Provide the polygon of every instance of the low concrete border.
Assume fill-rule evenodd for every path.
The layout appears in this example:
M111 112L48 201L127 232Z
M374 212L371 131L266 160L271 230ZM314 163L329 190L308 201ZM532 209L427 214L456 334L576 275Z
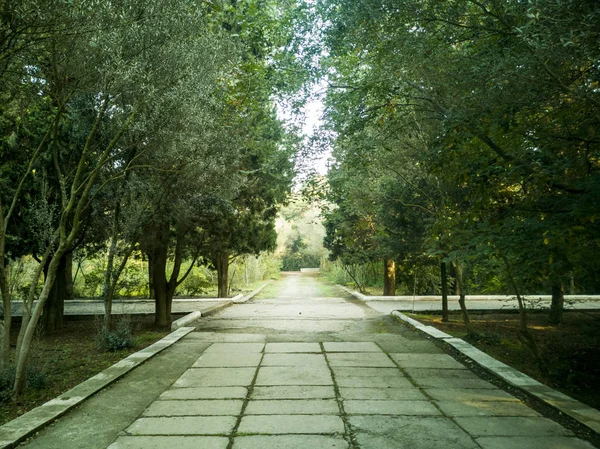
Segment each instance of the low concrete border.
M9 422L0 427L0 449L14 448L21 442L93 395L116 381L135 368L175 343L195 329L191 327L182 327L153 344L127 357L101 372L55 398Z
M178 329L186 326L192 322L200 318L202 315L201 311L194 311L177 320L176 320L171 323L171 330L174 331Z
M441 295L417 296L389 296L365 295L342 285L337 286L351 295L363 301L441 301ZM487 301L489 300L504 301L515 299L515 295L466 295L466 300L477 301ZM600 301L600 295L564 295L565 301ZM524 298L531 300L541 300L547 302L551 301L551 295L525 295ZM456 295L449 295L447 300L456 301L460 298Z
M349 294L353 296L362 301L368 301L370 297L356 291L350 289L342 285L338 284L337 286Z
M228 299L219 304L215 304L202 310L202 316L207 316L228 307L234 303L232 299Z
M240 303L244 303L251 299L259 293L267 286L273 282L274 281L270 280L249 294L245 296L239 295L241 297L237 299L233 298L233 302L237 304Z
M396 317L434 338L442 341L451 346L480 366L509 384L539 399L563 413L571 417L600 435L600 411L586 405L541 383L513 368L499 361L459 338L454 337L441 331L434 327L425 325L398 311L394 311L390 314Z

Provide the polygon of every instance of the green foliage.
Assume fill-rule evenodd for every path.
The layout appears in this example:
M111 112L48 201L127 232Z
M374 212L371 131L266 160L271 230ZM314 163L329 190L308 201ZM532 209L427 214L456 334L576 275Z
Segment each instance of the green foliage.
M12 399L13 387L15 376L15 366L11 364L1 367L0 368L0 403L4 402L8 402ZM30 367L26 373L26 385L30 388L41 390L47 385L48 375L44 370L37 367Z
M391 4L366 0L328 0L318 10L326 27L314 45L327 47L327 55L321 60L328 84L326 120L333 142L335 162L329 177L329 200L336 206L327 213L327 245L333 257L349 264L362 264L389 255L413 265L431 265L432 271L439 260L453 261L465 266L469 291L503 293L514 291L513 284L528 292L549 291L552 285L571 283L577 292L597 292L600 285L589 277L590 267L597 265L600 230L596 216L600 181L598 131L600 106L597 68L600 8L592 2L572 3L553 1L468 3L464 2L402 1ZM432 276L423 291L434 291L435 283Z
M189 276L185 279L178 289L178 295L183 296L195 296L204 294L212 285L211 281L215 276L206 267L202 266L193 269Z
M322 243L325 232L319 206L295 196L290 203L281 210L277 226L278 234L278 253L281 257L283 271L298 271L302 268L320 268L321 260L327 255Z
M133 334L133 327L130 319L126 316L119 316L115 323L114 329L108 329L103 325L99 325L96 336L96 346L99 350L113 352L134 347L136 343L136 340Z

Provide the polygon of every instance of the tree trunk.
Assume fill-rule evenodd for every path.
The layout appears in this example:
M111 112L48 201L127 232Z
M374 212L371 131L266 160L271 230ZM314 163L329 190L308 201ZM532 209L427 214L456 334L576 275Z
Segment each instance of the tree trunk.
M395 262L393 259L389 259L385 258L383 262L384 268L384 283L383 296L395 296L396 286L396 275Z
M218 298L226 298L228 295L228 281L229 259L229 254L224 252L220 253L219 252L213 261L213 263L217 271L218 287Z
M59 265L64 256L66 244L60 244L50 262L46 271L46 276L44 286L28 323L22 339L19 352L16 355L16 364L15 381L13 389L13 394L15 398L20 395L23 389L25 381L25 373L29 352L35 331L44 307L47 301L56 278Z
M16 354L20 354L22 344L32 313L33 306L36 294L37 286L51 253L51 245L49 245L36 269L34 274L31 280L31 284L29 290L28 295L23 305L23 314L19 334L17 339Z
M113 219L112 233L107 258L107 263L103 282L102 293L104 304L104 325L106 329L109 329L111 325L112 313L112 296L110 291L111 283L114 267L114 260L117 248L117 232L116 225L117 219Z
M168 314L167 281L166 276L167 254L167 245L156 248L153 252L152 258L148 260L152 262L151 267L152 276L155 299L155 326L163 328L170 325Z
M44 306L41 318L41 325L44 333L49 333L54 332L62 328L64 316L64 302L67 295L68 285L72 284L72 279L69 279L69 274L73 272L67 268L68 264L72 262L72 257L65 253L60 259L58 265L54 282L51 289L47 300ZM72 285L71 290L72 293Z
M0 254L1 259L0 262L0 290L2 297L3 316L1 333L0 336L0 367L8 365L10 357L10 336L12 316L11 309L10 294L8 286L8 278L5 264L4 255ZM0 245L4 244L0 241Z
M441 281L442 303L442 322L448 322L449 318L448 317L448 294L447 273L447 269L446 262L441 262L440 266L441 272Z
M476 334L472 327L469 316L468 311L466 307L465 295L463 281L463 269L461 265L457 263L454 264L456 279L457 288L459 297L459 304L461 311L462 317L466 328L469 335L474 335Z
M74 291L73 268L73 252L69 252L64 255L65 261L65 292L64 301L72 301L74 298Z
M561 323L564 307L564 286L562 282L559 281L554 283L552 287L552 297L550 309L549 320L549 324L553 325L557 325Z
M515 293L518 302L520 322L520 335L525 340L532 352L538 366L542 372L547 373L547 367L541 355L538 344L533 335L529 332L527 311L524 299L521 295L518 287L508 263L505 258L506 264L510 281Z
M135 243L132 243L124 254L120 264L115 270L113 267L108 287L104 296L104 304L105 308L104 325L108 330L112 325L112 309L113 301L116 289L117 283L135 247Z
M151 252L147 252L148 261L148 265L149 293L148 298L151 299L155 299L154 281L153 274L153 265Z

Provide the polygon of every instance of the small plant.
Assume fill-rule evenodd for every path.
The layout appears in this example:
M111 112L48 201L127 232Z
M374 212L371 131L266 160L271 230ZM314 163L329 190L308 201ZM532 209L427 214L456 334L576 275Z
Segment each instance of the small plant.
M10 365L0 370L0 403L5 402L9 402L12 396L12 391L15 378L15 365ZM40 390L46 386L47 376L44 370L29 367L26 373L26 387Z
M14 381L15 371L14 366L11 365L0 369L0 403L9 401L11 397L11 394Z
M116 321L114 329L107 329L104 325L100 326L97 335L96 347L100 350L113 352L134 347L136 341L133 333L131 321L126 317L121 317Z

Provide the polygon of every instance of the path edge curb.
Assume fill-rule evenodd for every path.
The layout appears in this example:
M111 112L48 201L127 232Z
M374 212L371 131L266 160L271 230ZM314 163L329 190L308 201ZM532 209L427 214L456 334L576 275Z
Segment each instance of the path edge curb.
M153 344L125 358L53 399L8 422L0 427L0 449L12 449L36 432L42 429L101 390L115 382L134 369L180 340L196 328L190 327L181 327Z
M273 282L274 281L270 280L269 281L265 283L249 294L245 296L243 296L237 299L233 299L233 303L237 304L244 303L248 301L258 294L265 288Z
M171 331L174 331L178 329L186 326L192 322L200 318L201 318L202 314L201 311L194 311L176 320L171 323Z
M595 433L600 434L600 411L599 411L545 385L517 370L499 361L463 340L445 333L434 327L425 325L396 310L390 313L409 325L450 346L485 370L512 386L517 388L528 395L540 400L562 413L569 416Z

